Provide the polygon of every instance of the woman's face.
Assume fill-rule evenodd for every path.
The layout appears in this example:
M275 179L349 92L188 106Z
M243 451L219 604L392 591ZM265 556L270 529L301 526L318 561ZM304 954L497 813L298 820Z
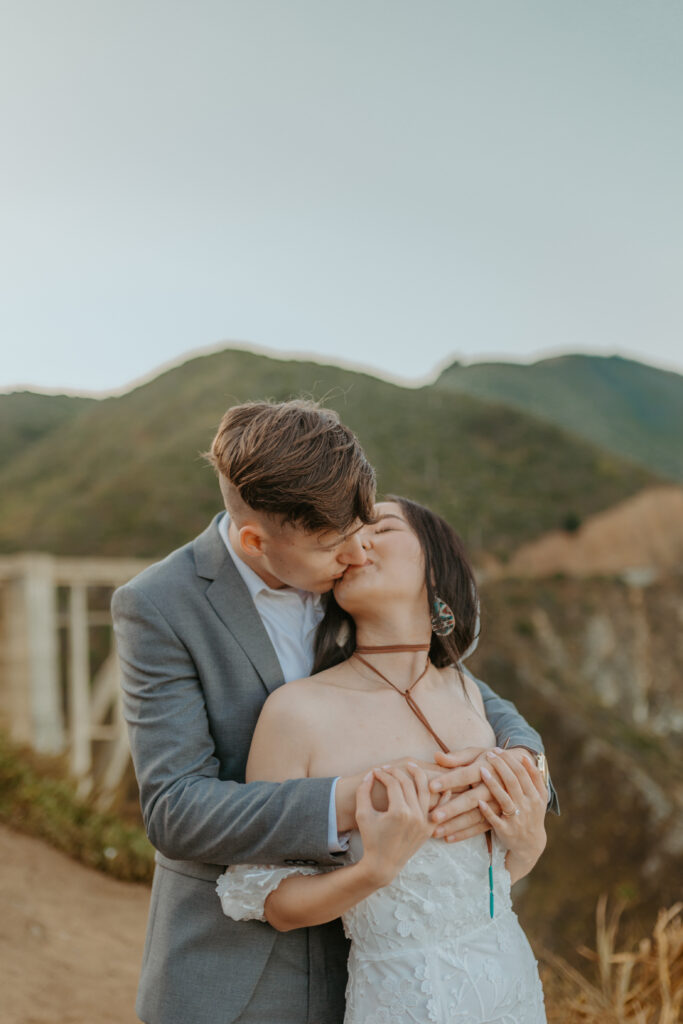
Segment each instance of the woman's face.
M344 575L335 585L334 592L338 604L352 615L366 607L377 610L383 602L400 600L426 606L427 602L423 553L419 540L408 523L400 505L394 502L380 502L374 507L379 519L375 524L363 526L359 534L367 560L362 566L349 566Z

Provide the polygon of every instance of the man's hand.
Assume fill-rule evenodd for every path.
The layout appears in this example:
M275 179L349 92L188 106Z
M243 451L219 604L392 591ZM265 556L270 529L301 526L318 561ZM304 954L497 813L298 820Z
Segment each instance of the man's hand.
M479 801L483 800L490 805L496 814L500 814L500 807L486 784L482 779L481 768L489 765L486 756L488 748L470 747L447 754L436 752L435 760L441 767L449 769L430 783L430 791L445 796L431 815L437 827L434 834L451 842L459 841L487 831L490 827L480 810ZM515 747L506 751L521 762L524 755L529 756L525 747Z
M430 782L430 790L440 796L440 802L430 815L436 826L434 837L442 837L451 842L459 841L484 832L490 828L479 809L479 800L491 801L492 797L481 775L481 765L486 765L485 748L469 747L452 753L437 752L434 759L441 767L449 769Z
M366 772L361 772L356 775L340 777L335 794L335 800L337 815L337 825L339 833L351 831L357 827L355 814L356 808L356 795L358 788L364 780ZM425 762L418 759L405 756L384 764L406 770L408 765L416 765L424 771L428 781L443 777L443 769L433 762ZM388 806L387 791L382 783L375 779L371 792L372 805L376 811L386 811ZM433 809L440 801L442 794L430 791L430 799L429 810ZM369 766L370 771L379 768L385 769L385 765L379 766Z

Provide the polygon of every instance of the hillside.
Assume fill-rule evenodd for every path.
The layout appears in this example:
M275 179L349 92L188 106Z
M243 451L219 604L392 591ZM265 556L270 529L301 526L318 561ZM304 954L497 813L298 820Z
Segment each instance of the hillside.
M75 396L39 394L28 391L0 395L0 470L38 440L72 419L93 403L93 399Z
M232 403L254 397L286 398L307 393L326 400L357 433L378 472L380 492L397 491L429 503L456 525L475 554L486 550L504 559L522 543L546 531L584 518L660 481L651 472L608 454L522 412L472 397L454 396L443 388L405 389L363 374L308 362L275 360L241 351L228 350L192 359L127 394L98 401L30 446L0 472L0 552L32 549L67 554L113 554L155 557L194 536L220 507L214 473L198 455L208 446L222 413Z
M628 904L627 919L636 930L649 928L659 907L680 898L681 865L683 861L683 694L679 685L683 670L683 648L680 643L681 576L671 575L643 588L612 579L500 580L482 587L482 634L478 650L467 666L501 695L513 701L543 736L563 814L548 818L548 848L530 877L519 885L521 918L535 941L566 956L592 932L594 904L602 891Z
M506 403L565 429L613 453L636 461L665 476L683 481L683 376L619 357L568 355L527 365L507 363L483 363L464 366L456 362L441 374L436 386L448 391Z
M647 489L613 507L591 516L574 532L552 531L522 545L504 566L487 567L488 577L500 575L537 577L560 573L583 577L637 571L647 573L683 569L683 488L673 486Z

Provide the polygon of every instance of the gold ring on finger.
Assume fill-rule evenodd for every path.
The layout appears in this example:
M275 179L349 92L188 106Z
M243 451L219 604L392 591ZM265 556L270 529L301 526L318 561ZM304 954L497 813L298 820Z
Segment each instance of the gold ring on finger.
M512 811L508 812L502 811L503 816L508 817L513 816L517 816L521 813L520 812L519 808L514 808Z

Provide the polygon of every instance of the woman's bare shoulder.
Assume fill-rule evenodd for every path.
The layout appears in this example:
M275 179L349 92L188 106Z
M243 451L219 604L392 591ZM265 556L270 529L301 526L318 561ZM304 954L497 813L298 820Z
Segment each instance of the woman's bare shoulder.
M272 692L267 699L261 712L261 716L268 718L276 715L281 720L284 715L290 723L297 721L308 721L313 713L318 712L323 701L328 697L330 689L335 686L336 672L335 667L308 677L304 677L285 683Z
M248 781L255 779L279 781L289 778L305 777L320 734L320 726L329 712L329 705L325 698L330 691L329 682L325 679L326 673L321 673L315 676L299 679L283 684L271 693L264 704L257 722L251 746L246 775Z
M440 669L445 682L451 687L453 687L456 694L462 694L475 709L486 718L483 701L480 691L476 683L467 673L457 669L455 665L449 665Z
M475 680L462 670L458 671L454 666L453 670L459 682L461 681L468 698L480 714L486 719L486 716L483 699L479 688Z

